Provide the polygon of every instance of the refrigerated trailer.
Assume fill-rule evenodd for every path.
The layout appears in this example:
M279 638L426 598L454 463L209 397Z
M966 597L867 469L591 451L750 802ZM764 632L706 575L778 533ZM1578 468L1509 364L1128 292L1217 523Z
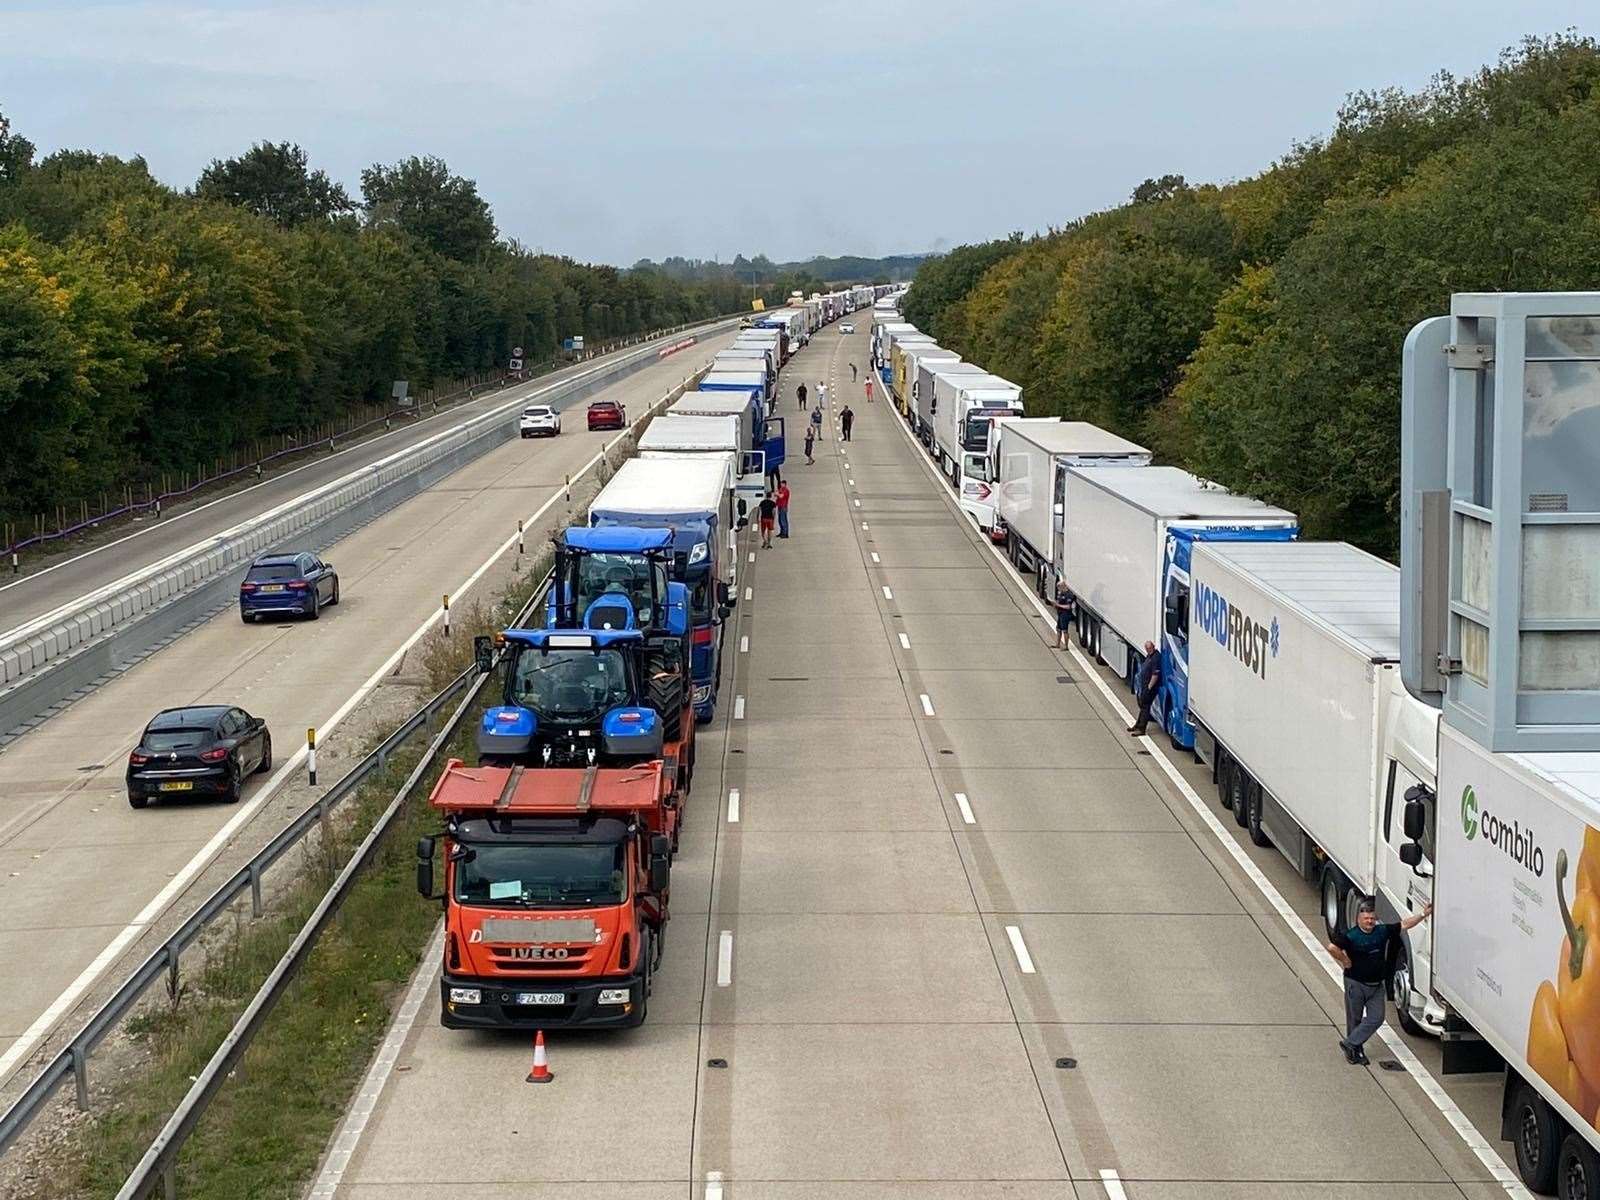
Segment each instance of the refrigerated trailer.
M640 436L638 442L639 458L673 458L726 457L730 466L730 485L744 505L738 515L745 516L744 510L760 501L766 489L765 451L743 449L738 416L684 415L669 412L652 420Z
M1087 649L1132 686L1144 656L1143 645L1152 642L1163 656L1163 688L1154 711L1174 744L1190 747L1194 738L1179 694L1171 686L1182 669L1179 646L1164 631L1165 597L1187 583L1192 544L1201 540L1290 540L1297 535L1297 520L1292 513L1227 489L1174 467L1150 466L1133 470L1122 467L1085 467L1068 469L1064 494L1064 542L1062 579L1077 598L1079 638Z
M968 362L958 360L953 362L935 360L919 363L914 391L915 401L913 419L915 432L922 443L933 454L935 446L934 436L935 397L936 381L939 377L958 375L981 376L990 374L983 368Z
M1060 576L1064 527L1066 475L1069 468L1095 466L1147 467L1151 461L1150 450L1086 422L1024 417L999 419L994 425L997 447L993 459L998 466L987 525L977 514L970 513L984 531L1003 531L1009 557L1024 577L1033 579L1039 595L1053 599ZM977 474L978 463L964 464L963 509L967 507L965 476ZM975 491L972 499L975 505L982 499Z
M934 457L946 477L959 489L963 453L987 451L992 420L1024 414L1021 388L997 375L966 376L935 372L931 409Z
M907 344L902 355L903 367L901 374L902 383L896 385L893 396L899 411L914 427L920 367L924 364L953 364L961 361L958 352L940 347L931 342Z
M1319 888L1323 922L1329 938L1354 923L1359 897L1375 896L1382 922L1397 922L1429 903L1432 888L1400 859L1404 798L1413 788L1435 789L1438 711L1407 693L1399 670L1400 574L1398 568L1343 542L1205 541L1194 544L1187 584L1175 583L1166 600L1167 635L1179 644L1173 705L1186 703L1197 755L1211 767L1220 802L1257 845L1273 845L1302 877ZM1403 1026L1414 1032L1442 1033L1446 1011L1431 995L1432 955L1426 925L1403 934L1391 991Z

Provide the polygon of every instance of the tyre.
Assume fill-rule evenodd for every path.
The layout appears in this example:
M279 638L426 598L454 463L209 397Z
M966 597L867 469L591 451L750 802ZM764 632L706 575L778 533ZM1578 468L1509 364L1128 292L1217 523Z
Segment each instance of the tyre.
M1330 940L1345 928L1345 910L1351 886L1337 867L1330 863L1324 866L1319 887L1321 902L1321 910L1327 934Z
M240 800L242 792L242 781L236 772L230 779L228 786L222 796L223 802L227 804L235 804Z
M273 749L270 734L265 734L264 739L263 757L255 773L265 773L271 770L273 761Z
M1424 1035L1427 1031L1410 1015L1410 1000L1413 988L1412 971L1407 948L1402 937L1396 963L1389 985L1390 998L1394 1004L1400 1026L1405 1032L1414 1036Z
M1513 1144L1518 1172L1524 1182L1535 1192L1548 1193L1555 1187L1561 1144L1561 1124L1552 1109L1531 1086L1523 1082L1517 1084L1506 1113L1505 1132Z
M1231 807L1230 777L1231 773L1231 762L1219 746L1216 752L1216 784L1219 803L1225 810Z
M340 602L340 586L336 577L334 584L330 606L337 606Z
M1230 772L1230 788L1231 802L1229 806L1233 813L1236 824L1242 828L1247 825L1250 788L1250 781L1245 771L1236 766Z
M679 741L682 736L682 723L684 678L681 672L672 669L676 664L662 663L662 655L651 655L651 677L648 690L648 703L655 709L663 723L663 739L668 742Z
M1556 1172L1555 1193L1559 1200L1600 1200L1600 1157L1576 1131L1568 1131L1561 1142Z
M128 802L131 808L136 809L144 809L148 803L148 797L130 792L128 794Z
M1264 794L1258 785L1250 789L1246 826L1252 843L1259 847L1267 847L1271 845L1271 839L1263 829L1261 823L1264 804Z
M319 593L313 592L311 606L308 616L313 621L320 619L321 602Z

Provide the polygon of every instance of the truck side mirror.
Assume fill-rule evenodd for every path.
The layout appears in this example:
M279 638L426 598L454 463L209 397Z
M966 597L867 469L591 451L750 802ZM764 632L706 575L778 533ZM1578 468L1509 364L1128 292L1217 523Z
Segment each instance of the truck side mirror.
M420 837L417 844L416 886L420 895L426 899L434 899L433 890L433 856L435 844L433 837Z
M479 674L487 674L492 670L494 650L492 637L486 635L479 635L474 637L473 645L474 651L475 666Z
M1413 869L1417 868L1422 859L1422 849L1419 843L1415 841L1409 841L1400 846L1398 855L1402 863Z
M668 859L663 856L653 856L650 861L649 868L649 879L651 890L658 894L666 891L668 887L670 878L670 865Z
M665 857L670 855L672 851L671 838L665 835L652 835L650 843L650 853L656 857Z
M1425 832L1426 820L1426 806L1422 800L1408 798L1404 806L1403 819L1403 828L1405 836L1410 842L1418 842Z

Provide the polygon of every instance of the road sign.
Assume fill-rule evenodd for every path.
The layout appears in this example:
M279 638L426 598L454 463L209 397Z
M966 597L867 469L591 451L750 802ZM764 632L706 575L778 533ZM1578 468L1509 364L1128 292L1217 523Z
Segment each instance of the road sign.
M391 395L399 406L410 406L413 402L408 395L408 380L397 380L393 383Z
M524 350L520 345L514 347L512 351L512 357L519 359L524 358Z
M509 370L514 372L523 370L523 359L520 357L514 357L509 360Z

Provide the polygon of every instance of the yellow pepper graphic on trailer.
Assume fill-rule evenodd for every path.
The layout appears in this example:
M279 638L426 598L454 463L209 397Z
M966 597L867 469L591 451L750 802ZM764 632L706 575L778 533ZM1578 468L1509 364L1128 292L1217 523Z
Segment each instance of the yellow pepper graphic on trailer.
M1554 980L1541 983L1531 1008L1528 1044L1528 1063L1577 1111L1600 1129L1600 831L1588 826L1585 831L1584 846L1574 877L1571 902L1567 894L1568 858L1565 848L1557 851L1555 877L1556 897L1566 935L1561 944ZM1468 795L1463 796L1463 825L1468 825Z

